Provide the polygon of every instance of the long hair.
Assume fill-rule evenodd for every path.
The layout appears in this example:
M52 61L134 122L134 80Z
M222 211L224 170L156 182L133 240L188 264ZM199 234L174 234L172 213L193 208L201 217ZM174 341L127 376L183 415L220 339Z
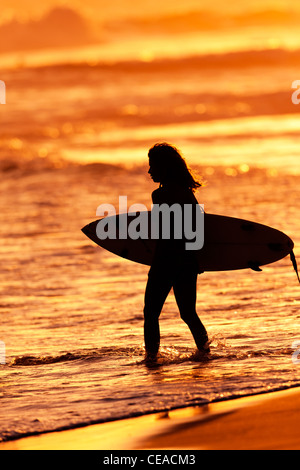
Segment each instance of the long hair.
M165 180L160 182L175 182L183 187L191 189L194 193L202 184L196 177L188 166L185 160L176 147L165 142L161 143L157 143L151 147L148 153L149 161L154 162L159 169Z

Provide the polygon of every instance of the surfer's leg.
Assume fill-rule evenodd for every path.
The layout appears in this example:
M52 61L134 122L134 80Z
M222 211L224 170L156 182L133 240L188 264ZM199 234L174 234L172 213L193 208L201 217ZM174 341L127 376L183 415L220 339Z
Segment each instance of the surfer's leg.
M197 314L196 309L197 283L197 272L193 270L183 270L176 278L173 287L174 293L182 320L187 324L192 334L197 347L201 351L205 350L209 351L208 345L205 344L208 342L208 335L205 328Z
M165 301L172 287L172 283L168 276L162 276L157 272L153 272L150 268L145 293L144 318L144 335L145 347L147 355L156 356L159 350L160 340L159 317Z

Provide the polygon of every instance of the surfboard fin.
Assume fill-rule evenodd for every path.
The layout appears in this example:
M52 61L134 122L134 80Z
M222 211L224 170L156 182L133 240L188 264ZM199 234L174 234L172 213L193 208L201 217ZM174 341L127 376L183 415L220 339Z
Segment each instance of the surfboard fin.
M299 282L300 283L299 273L298 272L297 263L293 250L290 253L290 258L291 260L295 271Z
M249 261L248 264L249 268L255 271L259 271L258 272L262 271L262 270L259 266L257 262Z

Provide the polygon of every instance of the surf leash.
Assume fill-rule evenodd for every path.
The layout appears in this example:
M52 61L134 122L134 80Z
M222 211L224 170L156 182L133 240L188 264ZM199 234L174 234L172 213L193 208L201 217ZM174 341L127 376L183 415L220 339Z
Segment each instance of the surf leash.
M290 253L290 258L291 260L295 271L299 282L300 283L299 273L298 272L297 263L293 250Z

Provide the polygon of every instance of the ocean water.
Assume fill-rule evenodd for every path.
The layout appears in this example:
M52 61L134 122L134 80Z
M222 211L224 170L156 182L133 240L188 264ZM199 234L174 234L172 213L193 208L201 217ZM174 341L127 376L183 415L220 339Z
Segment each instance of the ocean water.
M118 207L118 196L127 195L129 205L140 202L150 208L152 192L156 186L147 175L147 149L158 140L170 141L181 149L188 162L207 182L196 195L208 212L249 219L272 226L287 233L295 243L295 254L299 259L300 227L299 110L291 101L291 82L298 78L300 54L298 50L267 49L258 51L248 50L150 60L139 59L51 64L40 67L20 67L3 70L1 77L7 83L7 104L1 107L0 187L1 313L0 340L5 343L5 363L0 365L1 389L0 440L6 440L32 434L84 425L292 387L300 385L300 365L293 361L293 342L300 340L300 288L289 257L266 267L260 273L249 270L203 274L199 276L197 310L211 338L211 354L206 361L197 359L191 334L179 316L173 293L169 296L161 315L161 351L157 365L150 367L144 361L143 332L143 298L148 268L117 257L96 246L84 236L80 229L95 218L98 204L109 203Z

